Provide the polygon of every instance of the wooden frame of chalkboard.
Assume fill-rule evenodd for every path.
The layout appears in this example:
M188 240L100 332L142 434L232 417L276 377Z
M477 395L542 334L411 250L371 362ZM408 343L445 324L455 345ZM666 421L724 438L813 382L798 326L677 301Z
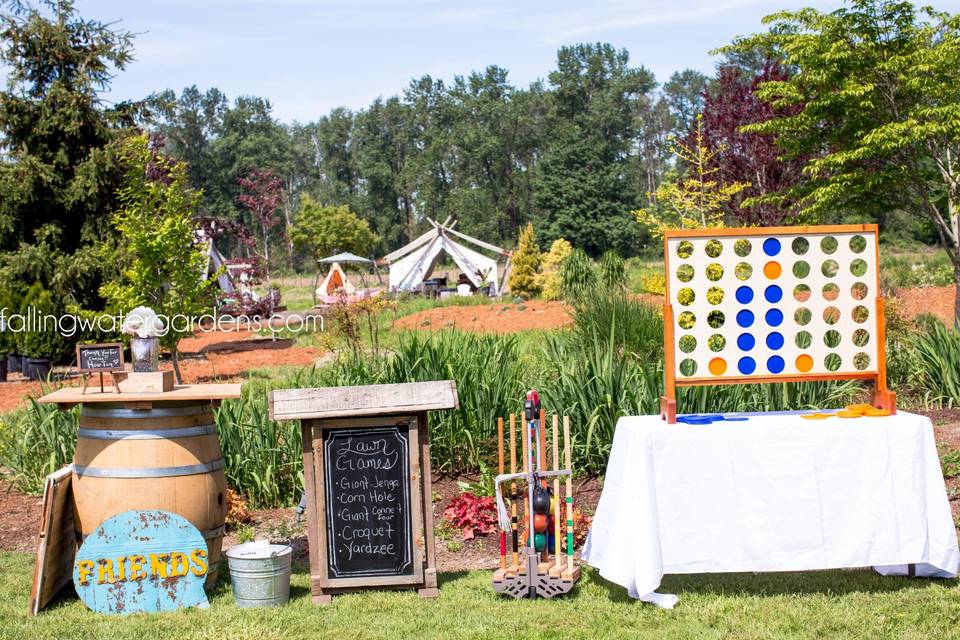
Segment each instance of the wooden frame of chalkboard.
M100 343L98 344L76 344L76 359L78 368L83 376L83 385L81 393L86 393L90 373L98 373L100 377L100 392L104 392L103 373L110 373L114 384L114 392L120 393L116 378L112 373L124 371L124 349L122 343ZM111 360L109 366L90 366L89 360L85 367L84 352L109 350L116 353L116 357Z
M454 381L432 382L333 388L275 390L270 397L270 419L301 419L301 428L312 597L315 604L328 604L334 594L370 588L387 589L415 588L422 597L438 597L433 520L428 411L456 408L458 403Z

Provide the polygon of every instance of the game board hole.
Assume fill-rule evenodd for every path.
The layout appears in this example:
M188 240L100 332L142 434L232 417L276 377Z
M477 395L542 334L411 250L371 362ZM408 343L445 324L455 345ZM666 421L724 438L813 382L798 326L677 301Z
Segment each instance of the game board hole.
M743 333L738 336L737 341L737 346L740 350L745 351L750 351L755 345L755 338L751 334L747 333Z
M706 276L708 280L716 282L722 278L724 271L722 266L716 263L712 263L706 267Z
M739 372L743 375L749 375L753 373L756 369L756 363L754 359L748 356L741 358L738 362L738 368Z
M693 251L693 247L692 243L686 240L680 241L677 246L677 255L682 259L687 259L692 255Z
M833 372L837 371L840 367L842 363L841 357L838 354L832 353L826 356L824 360L824 367L829 371Z
M782 299L783 295L783 291L779 286L775 285L770 285L765 289L764 296L767 302L772 303L777 303Z
M723 301L724 297L724 291L722 288L714 286L709 288L707 292L707 299L710 304L717 305Z
M797 357L795 362L797 370L803 373L809 372L812 368L814 362L812 357L806 354L802 354Z
M712 258L718 258L722 252L723 247L721 242L716 239L711 239L706 243L705 247L705 251L708 256Z
M861 348L867 345L869 341L870 336L869 332L862 328L854 331L852 338L854 345Z
M744 328L748 328L754 323L755 317L751 311L745 309L738 312L736 318L738 325Z
M765 264L763 270L766 277L770 279L776 279L781 275L782 269L779 263L774 261L772 261Z
M835 301L839 297L840 289L839 285L835 283L828 283L823 286L822 290L822 294L825 300L830 301Z
M865 238L861 235L856 235L850 238L849 245L851 251L858 254L864 251L867 243Z
M687 264L683 264L678 267L677 272L677 278L682 282L690 282L693 278L695 274L695 271L692 265Z
M839 270L839 264L834 260L830 259L823 262L821 269L823 275L827 277L835 277Z
M782 334L778 332L772 332L766 336L766 344L769 349L776 351L783 347L785 342L784 338Z
M765 317L766 324L770 326L776 327L782 324L784 317L782 312L778 309L771 309L766 312Z
M796 285L793 291L794 298L799 302L805 302L809 299L811 294L811 290L809 286L803 283Z
M750 253L752 249L752 245L750 241L746 239L737 239L734 245L734 251L737 256L742 257L746 257Z
M867 353L860 352L855 354L853 360L854 368L860 371L866 370L870 364L870 357Z
M806 238L800 237L796 237L793 241L791 246L793 251L796 255L802 255L806 254L809 248L809 242Z
M692 329L695 325L696 321L696 317L692 312L688 311L684 311L679 315L678 319L678 323L681 328L686 329Z
M812 313L810 309L802 307L795 311L794 318L796 323L801 326L807 325L812 319Z
M827 236L822 239L820 245L822 251L826 254L833 254L837 249L839 244L837 240L834 236Z
M775 238L767 238L763 243L763 250L765 254L772 257L778 255L781 249L781 244L779 240Z
M709 313L707 319L708 325L712 328L716 329L722 327L725 321L725 317L724 313L720 311L714 310Z
M810 271L810 266L808 262L804 260L801 260L794 263L792 271L795 277L802 279L809 275Z
M850 268L852 274L857 277L861 277L865 275L867 270L867 265L866 261L860 258L858 258L852 261Z
M708 339L708 346L711 351L715 352L719 352L723 350L726 344L726 340L724 336L720 334L712 334Z
M858 282L851 286L851 293L852 297L856 300L862 300L866 298L869 291L868 287L864 282Z
M688 306L695 301L695 293L693 289L688 287L684 287L679 290L677 294L677 299L678 303L684 306Z
M836 324L839 320L841 315L840 310L834 306L830 306L823 310L823 318L826 324L831 325Z
M696 338L691 335L684 335L679 338L678 345L680 350L685 353L690 353L696 348L697 342Z
M782 357L774 355L767 359L767 368L770 373L777 374L781 373L785 367L785 363Z
M738 302L742 304L747 304L752 301L754 296L753 291L749 286L742 286L737 289L735 293L735 297Z
M738 280L744 281L750 278L752 274L753 269L751 265L745 262L741 262L736 265L735 270L735 274Z
M823 339L825 345L829 348L836 348L840 344L841 340L841 334L836 330L828 330L824 335Z
M697 365L696 361L690 358L685 358L687 359L682 360L679 367L680 373L684 376L691 376L695 374L697 369Z
M869 311L866 307L862 305L858 305L852 310L851 315L854 322L858 323L862 323L866 321L869 317Z
M795 339L795 343L798 348L805 349L810 347L812 343L812 336L810 332L806 331L801 331L796 334Z

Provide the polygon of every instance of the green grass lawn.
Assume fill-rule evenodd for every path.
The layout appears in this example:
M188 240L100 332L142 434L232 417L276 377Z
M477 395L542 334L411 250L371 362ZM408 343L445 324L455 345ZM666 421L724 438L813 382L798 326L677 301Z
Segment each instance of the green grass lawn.
M239 610L234 606L228 580L222 580L212 597L210 610L110 618L89 612L75 597L64 597L34 620L26 615L33 560L28 554L2 553L0 557L0 637L21 640L36 638L134 638L141 640L160 637L259 640L309 638L361 639L366 638L507 638L649 638L667 639L714 638L921 638L928 640L960 637L960 589L955 581L910 580L903 578L884 578L865 570L751 575L747 574L667 577L662 590L679 594L681 603L670 612L629 600L623 589L605 582L589 570L570 596L552 601L515 601L493 595L489 572L441 573L441 597L434 601L423 601L413 592L367 592L336 597L330 607L314 607L309 599L308 577L300 567L293 577L290 604L282 609Z

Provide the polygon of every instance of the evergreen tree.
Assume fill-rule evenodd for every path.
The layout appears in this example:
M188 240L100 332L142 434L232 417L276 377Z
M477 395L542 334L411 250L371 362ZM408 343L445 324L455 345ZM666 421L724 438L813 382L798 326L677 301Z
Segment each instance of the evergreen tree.
M510 292L526 299L535 298L540 292L540 284L538 276L540 265L540 249L535 240L533 225L529 223L520 233L517 250L513 254L512 259L513 267L509 279Z

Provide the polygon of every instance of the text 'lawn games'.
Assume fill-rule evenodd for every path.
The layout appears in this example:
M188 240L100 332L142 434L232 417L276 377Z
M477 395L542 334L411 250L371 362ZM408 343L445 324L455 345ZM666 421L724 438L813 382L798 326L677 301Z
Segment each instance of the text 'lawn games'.
M872 379L875 383L874 407L892 413L896 411L895 394L886 388L883 304L879 291L878 229L876 225L846 225L836 226L679 230L664 233L666 292L664 309L665 393L661 400L661 413L668 422L676 422L676 386L693 385L855 379Z
M494 591L514 597L549 598L569 592L580 576L580 570L574 559L574 530L570 430L568 416L563 417L565 465L561 470L558 426L559 416L553 415L552 432L552 454L553 470L548 470L546 418L536 391L529 391L524 406L525 428L521 428L523 472L517 473L514 416L510 416L509 426L510 474L504 474L504 456L503 418L498 419L498 452L499 474L496 479L495 486L500 534L500 568L493 574ZM561 527L563 512L560 501L560 477L566 478L566 527ZM504 497L504 486L509 483L510 511L508 515ZM512 556L508 563L507 531L512 535ZM566 557L562 553L562 532L566 530ZM523 502L523 525L518 520L518 505ZM522 551L519 546L521 525L525 529ZM527 486L522 490L516 480L524 482Z

